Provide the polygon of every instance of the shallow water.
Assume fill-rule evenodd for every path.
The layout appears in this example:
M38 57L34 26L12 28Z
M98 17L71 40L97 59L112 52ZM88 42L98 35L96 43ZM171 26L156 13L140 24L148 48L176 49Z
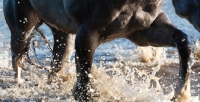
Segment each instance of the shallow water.
M173 95L173 89L176 84L179 65L177 50L173 48L164 48L144 47L140 47L136 46L129 41L125 39L118 39L111 42L103 44L99 46L95 53L94 58L94 64L91 75L93 87L101 97L96 98L96 101L123 101L146 102L169 102ZM39 69L34 66L27 64L29 67L29 71L22 71L22 78L27 80L22 84L18 85L14 85L14 74L11 63L10 43L10 33L8 28L4 20L2 10L2 0L0 0L0 66L0 101L12 101L10 100L23 101L74 101L72 95L73 86L76 81L76 76L74 62L74 55L72 56L70 66L63 71L64 74L61 74L63 79L57 79L56 82L50 85L46 83L47 81L47 69ZM200 34L194 29L192 25L188 23L185 19L182 19L175 14L170 0L165 0L164 4L163 9L168 15L173 24L180 29L187 33L191 41L191 45L192 45L194 49L193 53L194 55L192 68L195 72L192 73L192 80L191 88L192 96L188 102L199 102L200 93L200 79L199 81L200 73L200 66L199 68L200 62L196 59L199 59L200 46L200 42L196 40L200 39ZM36 57L32 49L30 49L30 55L32 59L37 63L43 65L47 68L49 68L49 63L51 58L51 54L41 37L35 35L33 41L37 41L39 45L36 49L37 56ZM49 29L44 24L40 29L45 33L52 45L53 43L52 35Z

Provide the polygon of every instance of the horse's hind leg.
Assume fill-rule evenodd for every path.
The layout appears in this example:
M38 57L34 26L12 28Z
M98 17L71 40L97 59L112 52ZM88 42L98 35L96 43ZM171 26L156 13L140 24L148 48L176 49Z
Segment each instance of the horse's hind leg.
M22 0L19 2L16 0L4 0L4 15L7 23L11 32L11 44L12 58L12 62L13 68L15 72L15 77L17 82L22 82L20 72L21 68L20 67L24 68L23 63L23 54L27 52L29 48L29 45L31 37L32 30L34 30L34 28L39 26L41 23L39 18L35 11L32 9L30 3L29 4L28 0Z
M63 31L52 28L52 30L54 37L54 42L53 55L53 59L51 63L52 70L51 71L49 74L49 81L47 82L51 83L52 79L57 72L62 72L62 69L68 65L70 61L71 56L74 49L75 38L75 34L71 34L64 32ZM61 74L60 76L64 81L64 77L63 75L62 77L62 73L58 73Z
M152 46L159 47L166 46L177 47L179 54L180 62L180 66L178 82L175 92L175 98L177 101L178 102L185 102L190 96L190 81L188 69L188 63L190 54L190 50L188 44L188 40L187 35L173 26L169 21L167 17L164 13L161 13L153 23L147 30L139 31L135 33L128 37L128 39L129 39L138 45L142 46L146 46L150 45Z
M23 65L24 57L23 59L23 54L27 53L29 49L29 44L30 44L32 29L33 31L34 27L34 26L32 26L33 28L29 29L31 30L26 30L26 26L24 27L19 27L18 30L11 30L11 44L12 58L12 62L13 68L15 71L15 77L17 82L22 82L21 77L21 72L20 74L21 68L24 69L25 69L25 66ZM26 19L30 22L32 22L28 20L30 19ZM20 30L22 31L19 31Z

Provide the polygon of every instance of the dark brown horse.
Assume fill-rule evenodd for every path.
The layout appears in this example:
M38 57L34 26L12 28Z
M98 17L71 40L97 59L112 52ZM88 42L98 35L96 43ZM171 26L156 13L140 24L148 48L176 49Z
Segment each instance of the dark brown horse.
M11 48L13 56L12 61L13 67L16 73L16 79L20 79L18 71L21 66L23 69L23 59L22 55L28 51L31 37L32 31L37 28L43 23L47 24L51 29L53 33L54 39L53 60L51 64L52 70L49 75L49 80L57 72L61 69L66 66L75 44L76 56L77 84L75 88L74 95L75 99L79 101L87 101L91 100L91 92L89 91L91 87L89 75L91 71L91 67L95 50L100 44L106 42L119 38L124 38L128 39L139 46L150 46L160 47L167 46L176 47L178 50L180 58L180 68L177 88L175 98L180 99L185 97L188 86L189 81L188 66L190 51L188 47L188 40L187 35L172 25L165 13L163 13L161 9L164 0L4 0L4 10L5 18L11 32Z

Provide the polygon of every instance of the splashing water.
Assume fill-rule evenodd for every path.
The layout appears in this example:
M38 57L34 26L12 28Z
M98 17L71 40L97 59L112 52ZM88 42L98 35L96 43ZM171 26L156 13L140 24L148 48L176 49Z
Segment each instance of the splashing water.
M92 80L92 86L95 87L95 90L98 90L99 96L100 94L99 100L104 101L121 101L119 100L127 101L131 101L144 102L150 100L153 102L156 100L164 101L169 102L169 100L172 96L171 94L167 95L164 95L164 94L159 83L159 78L155 77L153 74L149 75L144 71L140 71L135 68L131 68L127 65L125 63L122 67L118 67L119 63L115 63L113 68L104 69L101 65L98 69L95 65L92 69L92 74L91 72ZM42 74L42 76L34 75L37 74L32 72L32 76L34 76L34 79L31 79L31 82L26 82L21 86L10 86L13 88L9 88L1 89L1 93L0 98L3 99L3 98L18 99L18 98L25 99L29 96L29 99L40 99L45 100L45 97L48 97L48 99L56 100L56 99L60 100L59 96L60 96L64 95L64 99L65 98L73 100L74 99L70 98L71 92L75 83L76 79L75 77L76 75L74 66L70 66L68 70L68 72L65 76L65 82L63 83L59 81L58 82L51 85L48 85L45 83L47 79L45 74ZM156 83L157 87L154 88L149 86L151 86L150 80L154 80ZM136 72L138 77L137 79L136 77ZM157 72L152 72L155 73ZM41 95L43 94L44 96Z
M118 45L112 44L113 42L107 44L103 44L104 48L99 47L96 52L95 58L98 58L99 55L100 59L96 60L92 68L92 72L90 75L92 83L92 86L94 93L100 96L94 99L97 101L123 101L146 102L171 102L170 100L174 94L173 90L176 85L176 80L178 72L179 66L179 62L178 55L176 49L172 48L136 47L130 46L129 42L123 39L114 41L114 43L120 43L127 48L122 48ZM44 69L38 69L33 66L28 65L29 69L27 72L22 71L22 78L26 80L23 84L16 85L14 82L14 73L11 64L11 58L9 42L10 36L8 28L5 23L2 12L2 0L0 0L0 59L0 101L6 100L11 101L15 100L16 101L70 101L68 102L74 101L72 94L73 88L76 82L76 75L74 59L70 64L63 72L58 74L59 78L52 84L47 84L47 76L48 72ZM173 23L185 32L189 34L195 34L189 36L193 41L195 37L196 38L200 38L193 28L192 30L191 27L185 24L187 23L181 24L182 21L177 19L173 13L172 15L169 5L169 0L165 2L163 8L169 15ZM188 102L200 102L199 99L200 86L199 79L200 73L192 73L192 79L191 88L192 96ZM194 64L191 68L196 72L200 71L199 65L200 67L199 54L200 50L199 41L195 41L193 53L194 55ZM39 56L39 60L44 62L45 67L49 68L49 60L51 59L49 54L48 48L40 48L36 49ZM51 34L47 28L48 27L42 27L45 34ZM113 58L117 60L109 61L105 66L104 62ZM108 49L115 48L114 52L103 49ZM108 55L110 56L102 56L100 55ZM98 63L102 60L102 62Z
M97 101L123 101L146 102L171 102L170 100L173 96L173 91L167 94L162 90L163 85L159 83L162 77L157 77L156 75L161 67L164 65L160 64L150 66L146 66L146 63L140 62L135 63L119 61L111 64L114 65L110 68L104 68L101 61L100 67L93 65L91 74L90 75L92 84L92 88L94 88L94 90L100 97L96 98ZM49 101L59 101L61 100L74 101L72 94L72 91L76 81L76 74L74 60L64 71L63 69L64 74L60 73L60 78L57 79L56 82L50 85L46 83L47 81L47 72L44 70L37 69L30 65L30 71L25 74L23 74L23 78L30 80L18 85L13 85L13 77L11 77L9 75L10 70L6 69L4 74L1 74L4 78L1 81L2 84L0 89L1 93L0 95L0 99L5 100L9 100L28 101L32 100ZM198 102L198 96L191 98L189 102ZM136 66L147 67L142 70ZM167 87L173 89L172 84ZM151 71L145 70L144 69L151 69ZM156 57L155 60L159 60ZM10 77L5 77L5 76L9 76Z

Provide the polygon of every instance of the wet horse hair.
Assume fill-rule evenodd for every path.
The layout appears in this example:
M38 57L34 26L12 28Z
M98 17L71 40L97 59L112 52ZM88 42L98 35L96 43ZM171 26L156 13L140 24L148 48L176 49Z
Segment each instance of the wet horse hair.
M89 91L91 87L90 76L92 63L95 50L100 44L119 38L125 38L140 46L149 46L162 47L166 46L177 47L180 59L180 66L178 82L175 93L175 99L181 102L188 99L190 95L190 81L188 69L188 64L190 52L187 35L183 32L175 27L169 20L166 14L162 10L163 0L3 0L3 7L6 22L9 27L11 34L12 65L15 72L15 77L17 82L21 82L20 71L20 67L23 67L23 59L22 55L28 51L32 33L31 32L39 27L44 22L52 31L54 39L53 55L53 59L51 62L51 71L49 74L49 82L51 82L54 75L65 67L70 63L69 61L74 48L76 49L75 56L77 75L77 82L73 94L75 99L79 101L88 101L92 100L92 92Z

